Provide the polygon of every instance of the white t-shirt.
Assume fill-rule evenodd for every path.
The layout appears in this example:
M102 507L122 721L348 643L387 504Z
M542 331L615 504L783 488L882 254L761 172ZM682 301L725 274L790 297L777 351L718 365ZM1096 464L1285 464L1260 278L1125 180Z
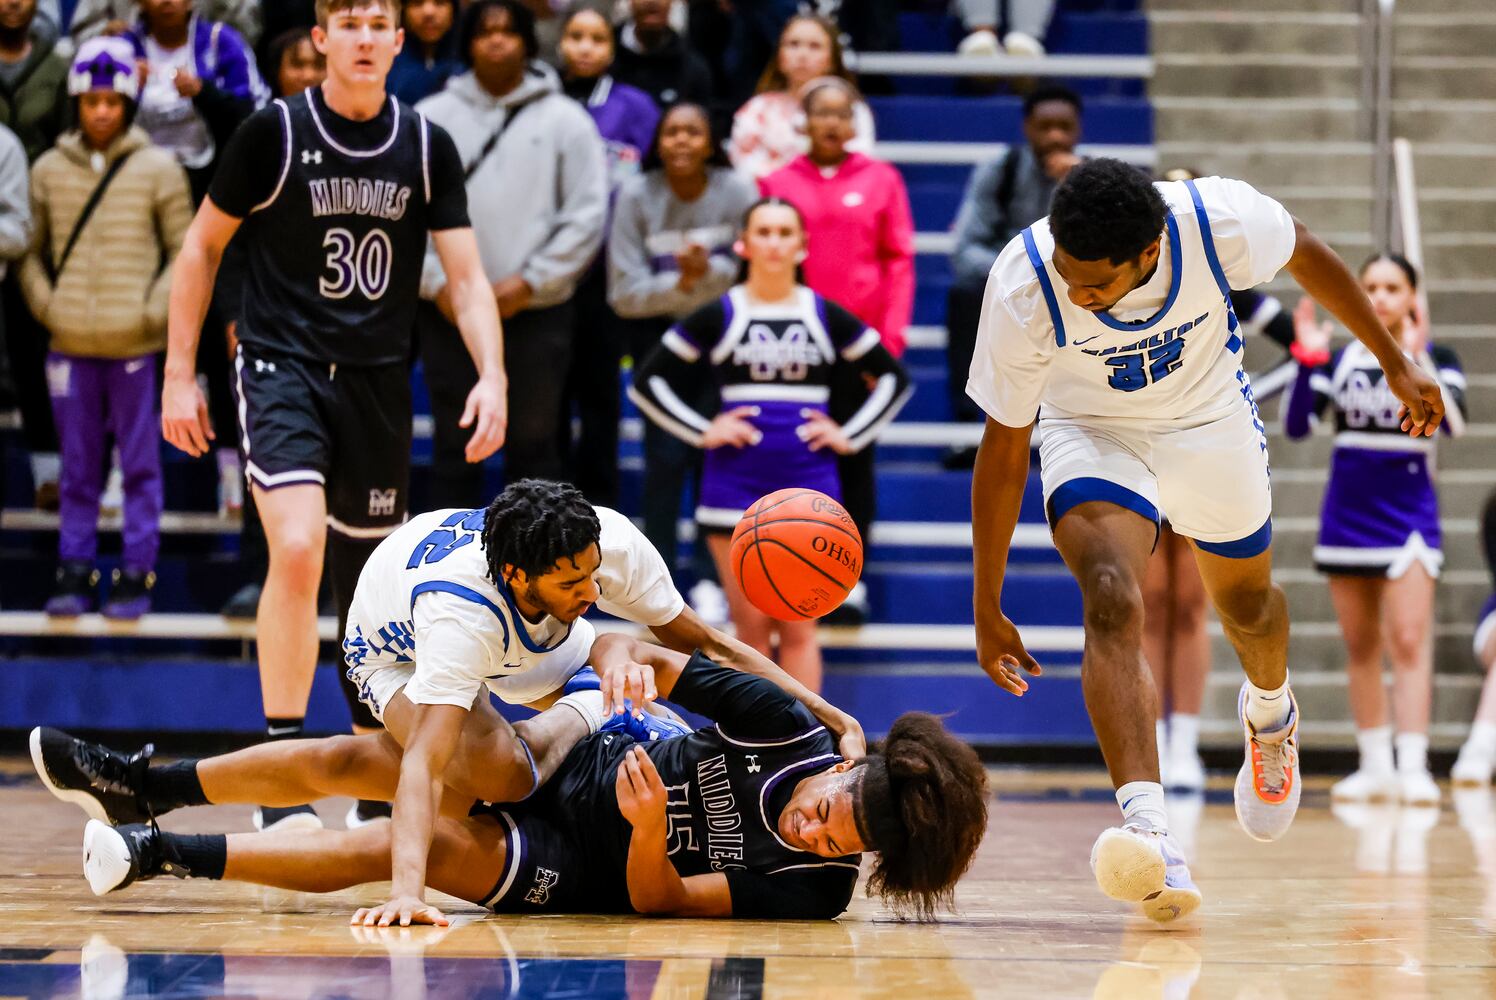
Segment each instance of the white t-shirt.
M1054 244L1046 218L1031 226L1033 256L1021 233L1004 248L989 274L967 392L994 420L1009 426L1024 427L1041 417L1108 417L1175 422L1203 421L1236 404L1240 390L1240 340L1211 266L1189 187L1183 181L1156 184L1171 213L1156 272L1109 311L1113 326L1069 302L1066 286L1051 264ZM1212 177L1195 181L1209 224L1215 255L1231 289L1246 289L1269 281L1291 258L1296 242L1294 221L1282 205L1242 181ZM1040 261L1055 301L1053 312L1033 257Z
M146 55L150 70L141 92L137 122L151 137L152 143L171 152L185 168L195 169L207 166L215 156L215 145L205 120L197 111L192 99L181 95L175 83L178 74L197 75L191 42L170 50L165 49L149 36L145 41Z
M596 632L584 618L567 625L550 616L531 623L520 613L508 588L489 579L485 548L480 543L483 511L446 509L417 515L380 543L360 574L344 641L345 661L355 670L415 664L404 694L414 703L470 706L485 685L502 700L515 704L530 703L558 689L587 661ZM686 605L672 583L662 557L625 516L606 508L599 508L601 564L595 578L601 591L598 607L610 614L652 627L669 623Z

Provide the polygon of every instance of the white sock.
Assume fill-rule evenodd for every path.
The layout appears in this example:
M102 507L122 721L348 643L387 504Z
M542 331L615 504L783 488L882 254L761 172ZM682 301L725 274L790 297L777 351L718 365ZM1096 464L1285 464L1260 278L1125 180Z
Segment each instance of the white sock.
M1496 756L1496 723L1479 720L1473 723L1465 744L1472 752L1477 752L1486 757Z
M1358 730L1356 738L1360 754L1360 770L1378 774L1388 774L1394 771L1393 744L1393 731L1390 724L1366 729Z
M1162 832L1167 830L1167 815L1163 786L1157 782L1133 781L1125 784L1116 790L1116 799L1122 810L1125 823L1134 819L1146 820L1155 829Z
M579 714L589 727L589 733L597 733L601 725L608 717L604 709L604 701L601 691L596 688L568 693L556 701L555 706L566 706Z
M30 457L33 480L37 486L45 482L57 483L59 479L60 473L60 457L58 453L52 452L33 452Z
M1170 745L1170 752L1172 756L1195 757L1198 753L1198 745L1200 722L1198 715L1193 714L1175 713L1169 717Z
M1427 734L1407 732L1397 734L1395 738L1397 763L1397 768L1400 773L1415 773L1428 771L1427 754L1429 740Z
M1259 734L1271 732L1287 724L1290 714L1289 683L1286 677L1284 683L1276 689L1264 689L1248 682L1248 696L1246 708L1247 719Z
M1156 721L1155 730L1156 749L1161 759L1164 757L1169 746L1168 739L1168 731L1164 719Z

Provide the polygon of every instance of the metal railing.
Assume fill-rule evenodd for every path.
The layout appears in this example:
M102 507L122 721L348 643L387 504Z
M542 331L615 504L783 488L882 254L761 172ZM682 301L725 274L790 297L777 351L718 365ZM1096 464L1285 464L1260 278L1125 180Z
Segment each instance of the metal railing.
M857 73L896 76L1038 77L1097 77L1150 78L1154 71L1154 62L1150 56L1053 55L1022 57L1003 55L976 57L947 53L864 52L858 55L856 65Z
M1362 112L1364 136L1373 146L1373 197L1371 231L1374 246L1388 246L1392 235L1394 206L1392 168L1392 83L1394 48L1394 20L1396 0L1362 0L1363 27L1362 34L1363 53Z

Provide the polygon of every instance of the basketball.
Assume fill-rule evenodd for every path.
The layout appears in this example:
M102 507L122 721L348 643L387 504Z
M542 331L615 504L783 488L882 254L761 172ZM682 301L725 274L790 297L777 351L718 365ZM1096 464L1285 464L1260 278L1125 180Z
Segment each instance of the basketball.
M858 581L863 563L863 544L858 529L841 504L819 491L792 487L766 495L749 507L733 532L730 553L732 571L749 602L765 614L780 621L799 621L817 619L838 607Z

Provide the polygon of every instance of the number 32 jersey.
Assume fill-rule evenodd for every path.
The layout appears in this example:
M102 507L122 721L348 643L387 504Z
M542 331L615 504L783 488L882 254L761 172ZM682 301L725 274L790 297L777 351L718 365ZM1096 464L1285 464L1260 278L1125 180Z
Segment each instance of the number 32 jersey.
M1194 425L1217 419L1252 400L1242 363L1242 333L1228 298L1230 290L1250 288L1270 280L1292 255L1296 240L1294 220L1280 204L1241 181L1213 178L1156 184L1168 210L1157 268L1149 279L1105 313L1094 313L1073 304L1052 261L1054 243L1046 218L1019 234L1002 250L989 276L967 392L992 418L1008 426L1023 427L1040 418L1099 417Z
M225 212L245 220L234 241L242 244L245 272L239 339L261 350L296 355L320 362L353 365L404 363L408 358L428 231L469 226L461 164L448 134L390 96L374 119L360 122L340 117L327 106L318 87L272 103L247 120L231 141L208 196Z
M527 704L560 688L588 659L596 631L583 617L568 624L549 616L530 622L519 612L509 587L489 578L486 550L481 542L485 510L445 509L417 515L382 541L365 564L356 587L342 644L350 678L359 681L383 667L412 672L404 693L413 703L469 706L485 686L508 704ZM686 604L674 587L662 557L625 515L599 506L601 564L595 576L601 611L651 627L666 625L680 614Z

